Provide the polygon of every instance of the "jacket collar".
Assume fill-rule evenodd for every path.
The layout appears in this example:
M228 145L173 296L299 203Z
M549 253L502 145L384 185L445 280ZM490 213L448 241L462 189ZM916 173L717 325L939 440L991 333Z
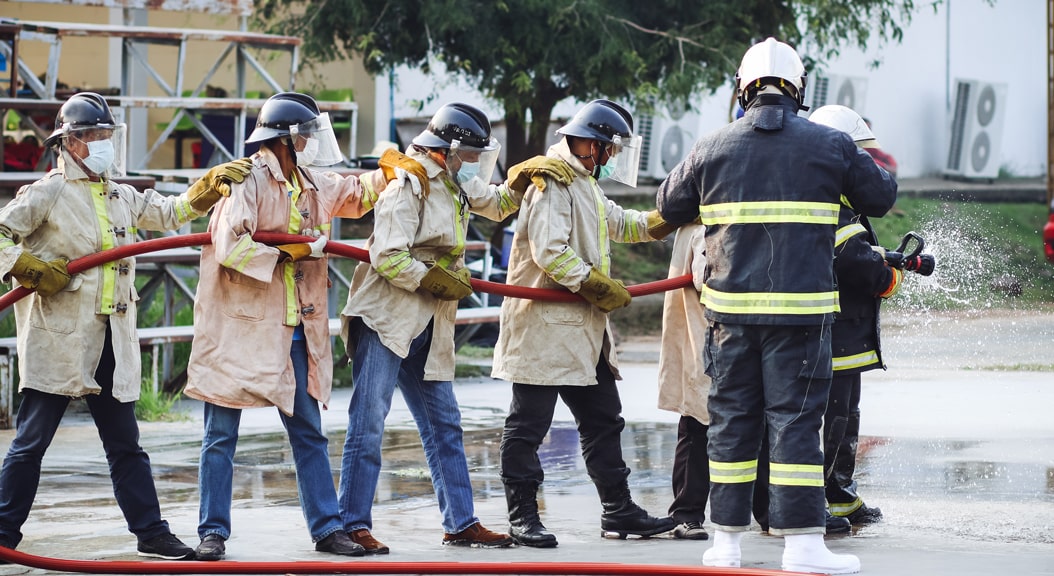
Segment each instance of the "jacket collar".
M568 146L566 136L558 142L550 147L547 152L547 156L560 159L567 163L577 175L584 176L590 176L591 172L585 169L581 162L571 151Z

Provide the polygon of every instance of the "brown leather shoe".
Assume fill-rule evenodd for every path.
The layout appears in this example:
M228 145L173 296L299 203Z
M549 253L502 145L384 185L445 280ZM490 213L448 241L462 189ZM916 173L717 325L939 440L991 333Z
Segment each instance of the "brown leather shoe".
M443 545L463 546L485 548L500 548L510 546L513 542L512 538L507 534L494 532L486 528L481 523L477 522L457 534L445 534L443 540Z
M385 545L381 542L374 538L368 529L362 528L347 533L351 540L363 547L367 555L386 554L390 553L389 547Z

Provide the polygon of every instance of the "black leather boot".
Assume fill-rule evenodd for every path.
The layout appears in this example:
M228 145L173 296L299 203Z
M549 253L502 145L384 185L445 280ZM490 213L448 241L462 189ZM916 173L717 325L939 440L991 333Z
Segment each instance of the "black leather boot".
M529 484L504 484L509 514L509 534L517 544L531 547L546 548L556 547L558 543L555 535L548 531L540 521L536 497L537 486Z
M669 531L676 527L677 522L669 517L652 517L643 509L632 501L627 484L623 484L609 488L602 488L598 486L603 510L601 520L602 536L624 539L629 535L649 536Z

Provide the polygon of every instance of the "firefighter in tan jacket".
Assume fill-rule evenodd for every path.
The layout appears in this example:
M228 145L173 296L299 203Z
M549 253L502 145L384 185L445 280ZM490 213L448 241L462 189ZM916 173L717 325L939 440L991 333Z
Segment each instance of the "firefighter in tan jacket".
M328 451L328 440L322 432L319 403L325 406L330 400L332 365L327 312L328 265L323 251L334 217L358 217L368 212L387 179L382 168L359 176L344 176L307 167L335 165L342 157L327 114L321 113L311 96L291 92L274 95L262 107L255 129L246 142L261 142L261 150L252 157L252 169L242 184L234 187L231 196L219 204L208 228L214 242L202 250L199 284L195 301L195 331L185 394L205 402L204 430L199 471L200 510L198 560L219 561L225 554L225 541L230 537L233 465L242 408L277 406L294 455L298 490L307 528L317 551L341 555L361 556L365 551L346 536L340 520ZM317 236L311 243L270 246L252 240L257 231Z
M584 106L567 125L557 131L565 138L550 148L547 156L561 160L576 172L571 184L528 188L513 239L507 283L538 288L567 288L585 298L576 302L551 302L509 298L504 301L492 375L513 382L513 396L501 443L501 473L508 503L511 535L522 545L553 548L558 542L539 520L536 494L544 476L536 451L550 428L557 398L562 398L576 418L587 468L603 504L602 529L623 537L627 534L650 535L673 529L672 519L651 517L631 500L627 479L630 471L622 457L619 434L624 427L616 381L619 377L607 312L629 304L630 296L622 284L611 279L609 241L638 242L657 238L657 214L625 210L605 197L597 182L606 175L635 186L640 137L632 135L632 118L626 110L608 100L596 100Z
M179 197L166 197L151 189L143 192L110 179L123 173L124 125L116 124L107 103L99 94L84 92L74 95L61 106L53 132L44 143L58 149L58 168L21 190L0 212L0 269L4 277L36 291L15 304L21 399L16 422L16 433L0 472L0 546L15 548L23 537L20 530L28 516L39 485L41 461L72 398L84 398L94 420L109 462L114 494L131 531L138 537L138 554L169 559L186 559L194 552L172 535L161 514L148 456L140 446L134 407L141 388L141 368L136 319L135 258L129 257L83 271L70 278L66 265L70 260L135 243L138 230L172 230L206 213L227 189L227 181L240 181L249 168L241 160L214 168Z
M374 233L369 240L370 262L358 265L344 312L344 336L353 365L354 391L350 402L348 430L343 452L339 491L344 527L371 554L389 553L389 548L373 537L371 511L380 471L384 422L397 386L418 426L442 516L445 546L506 547L512 543L508 535L487 530L474 514L473 494L463 443L460 413L451 382L454 376L454 324L458 299L471 294L470 275L464 264L465 240L471 213L498 221L517 210L531 170L523 170L530 160L510 170L510 185L489 185L500 147L491 136L490 122L480 109L454 102L443 106L434 114L426 129L413 139L409 155L425 167L427 179L392 183L376 206ZM522 181L515 174L527 174Z
M709 537L702 525L710 487L707 433L710 420L707 399L711 379L705 374L702 357L707 327L703 306L700 301L704 276L705 258L704 226L692 222L678 229L674 240L669 271L670 279L691 273L694 285L665 293L664 299L658 382L658 408L680 414L672 478L674 499L669 508L669 516L679 523L672 533L678 539L705 540Z

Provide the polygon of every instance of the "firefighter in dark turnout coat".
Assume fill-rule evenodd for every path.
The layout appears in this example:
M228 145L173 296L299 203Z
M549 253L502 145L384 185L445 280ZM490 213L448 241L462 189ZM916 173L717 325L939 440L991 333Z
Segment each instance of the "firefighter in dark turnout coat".
M784 570L847 574L860 570L856 556L832 554L825 546L823 457L819 439L822 419L831 383L831 325L839 306L832 265L840 201L843 196L862 214L882 216L895 202L896 183L844 134L799 117L805 86L805 69L793 48L770 38L746 51L738 73L739 100L746 111L745 117L702 138L659 188L656 207L671 226L686 223L700 215L706 230L707 273L702 299L710 325L703 359L711 379L709 448L714 546L703 555L706 566L740 566L740 539L751 523L751 498L762 431L767 429L770 451L770 533L785 536Z
M882 516L880 509L866 506L857 492L857 485L854 479L860 424L861 373L885 367L881 354L879 313L882 300L894 296L903 280L903 271L888 265L882 256L879 241L867 217L857 213L844 201L840 211L835 251L835 271L839 292L840 307L832 331L833 377L823 428L825 487L828 508L833 516L846 518L854 525L869 524L881 520ZM843 106L831 105L816 109L808 120L846 132L864 150L878 147L877 140L865 122L855 111Z

